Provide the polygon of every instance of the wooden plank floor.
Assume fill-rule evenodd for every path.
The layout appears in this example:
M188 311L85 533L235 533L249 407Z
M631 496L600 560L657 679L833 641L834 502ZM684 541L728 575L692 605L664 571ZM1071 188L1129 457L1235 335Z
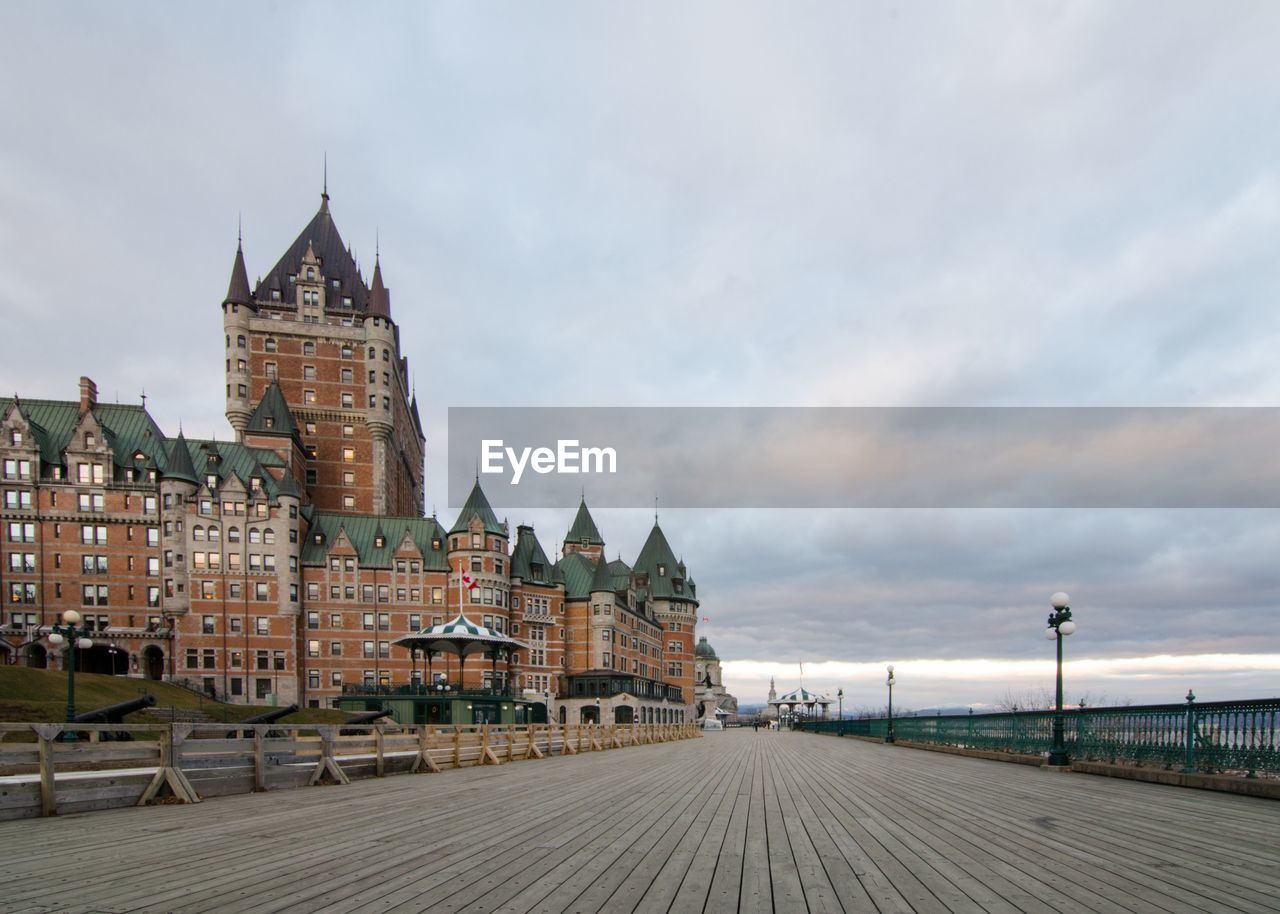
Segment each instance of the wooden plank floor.
M0 823L4 876L0 912L232 912L593 911L1140 912L1280 912L1280 804L1265 800L1078 775L823 736L731 730L696 740L530 762L210 800L197 806L169 806Z

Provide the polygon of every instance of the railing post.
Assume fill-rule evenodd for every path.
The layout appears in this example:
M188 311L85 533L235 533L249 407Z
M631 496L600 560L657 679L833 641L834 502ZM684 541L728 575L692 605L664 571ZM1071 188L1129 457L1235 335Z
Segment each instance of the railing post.
M254 768L254 792L265 792L265 781L264 732L260 725L254 725L253 736L254 744L253 748Z
M1195 695L1189 688L1186 698L1187 705L1186 714L1186 732L1185 755L1183 773L1195 773L1194 749L1196 724L1196 713L1194 707Z
M41 814L46 817L56 815L56 785L53 742L62 729L60 724L33 724L33 728L38 736L38 745L40 778Z

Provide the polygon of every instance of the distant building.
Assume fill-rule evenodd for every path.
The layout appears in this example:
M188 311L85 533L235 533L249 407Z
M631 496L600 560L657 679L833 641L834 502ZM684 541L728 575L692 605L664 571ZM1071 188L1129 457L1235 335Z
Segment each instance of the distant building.
M727 722L736 721L738 713L738 700L728 693L722 682L721 662L706 637L700 637L697 645L694 650L695 702L696 719L711 718L717 717Z
M61 662L45 639L66 608L80 611L96 645L78 656L79 669L184 682L224 701L332 706L344 694L458 676L456 659L424 658L392 644L396 638L465 613L529 647L495 663L467 665L465 687L536 698L562 720L673 722L693 720L697 689L694 638L699 603L695 584L656 521L633 565L605 558L605 543L583 499L553 562L530 527L498 520L478 482L451 527L422 515L424 434L378 257L368 285L333 221L326 192L319 210L265 277L250 289L243 248L238 244L222 312L225 332L226 414L235 438L221 441L167 437L141 405L99 403L94 381L81 377L78 401L0 399L0 489L3 493L0 586L5 601L0 660L40 667ZM463 571L476 583L460 590Z

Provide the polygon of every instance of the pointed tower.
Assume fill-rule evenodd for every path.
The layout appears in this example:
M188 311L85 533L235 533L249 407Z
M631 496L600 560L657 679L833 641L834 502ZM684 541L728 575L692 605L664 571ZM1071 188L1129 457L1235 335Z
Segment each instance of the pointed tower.
M687 570L676 557L655 516L655 523L633 566L633 577L637 591L665 630L668 649L664 656L669 668L676 671L668 680L681 687L686 704L694 702L694 640L698 602L687 579Z
M251 414L248 344L250 317L254 309L243 252L242 237L238 241L227 293L222 306L226 353L226 416L239 439Z
M562 550L563 557L578 551L592 560L604 557L604 541L586 505L584 496L581 501L575 518L566 535Z
M408 364L400 352L398 329L390 317L390 294L383 280L379 256L370 289L352 252L337 230L326 186L317 211L271 269L247 292L249 284L243 251L238 249L224 310L227 366L227 416L242 441L256 405L274 382L296 425L299 445L308 460L304 487L311 503L321 511L422 516L425 438L411 399Z

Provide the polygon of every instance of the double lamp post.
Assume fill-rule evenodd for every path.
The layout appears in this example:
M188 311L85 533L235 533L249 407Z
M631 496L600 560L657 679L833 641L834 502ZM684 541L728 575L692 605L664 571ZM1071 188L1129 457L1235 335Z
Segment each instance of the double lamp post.
M1052 613L1048 617L1048 626L1045 631L1045 639L1056 641L1057 664L1056 669L1056 709L1052 725L1052 744L1048 760L1050 766L1069 766L1070 757L1065 745L1064 735L1063 684L1063 638L1072 634L1076 629L1069 605L1069 596L1064 592L1057 592L1051 596Z
M89 630L78 627L81 620L81 614L72 608L62 612L63 626L54 625L47 639L50 645L56 649L66 643L66 667L68 675L66 717L67 725L75 724L75 705L74 682L76 666L76 649L89 649L94 644L88 636ZM65 741L75 741L77 737L75 730L69 729L64 734Z

